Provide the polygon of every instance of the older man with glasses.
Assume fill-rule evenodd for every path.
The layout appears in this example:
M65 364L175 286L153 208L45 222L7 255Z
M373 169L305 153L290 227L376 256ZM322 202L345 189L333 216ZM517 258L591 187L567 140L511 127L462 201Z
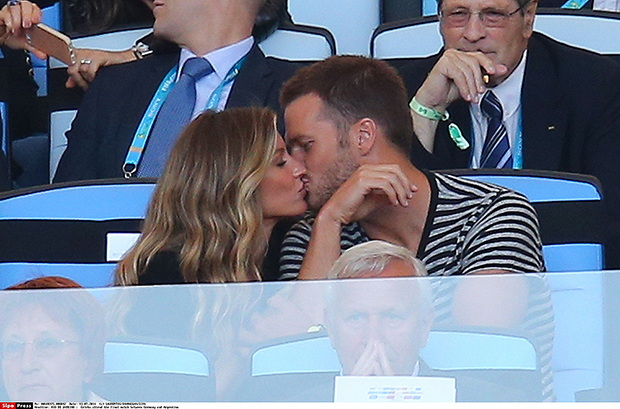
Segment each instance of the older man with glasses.
M413 162L430 169L465 168L500 168L552 170L594 175L602 182L611 234L607 249L607 267L620 267L620 233L620 173L617 159L620 155L620 66L610 58L563 44L532 30L538 1L531 0L438 0L440 30L445 46L438 55L408 62L400 69L410 94L414 129L420 143L414 146L411 155Z

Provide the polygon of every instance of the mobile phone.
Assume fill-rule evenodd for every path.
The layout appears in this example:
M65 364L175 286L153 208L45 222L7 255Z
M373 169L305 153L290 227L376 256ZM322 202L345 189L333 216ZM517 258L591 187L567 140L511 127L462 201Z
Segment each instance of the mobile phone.
M42 23L38 23L27 30L26 37L29 44L35 48L38 49L68 65L72 65L75 64L75 57L74 48L71 39L64 34Z

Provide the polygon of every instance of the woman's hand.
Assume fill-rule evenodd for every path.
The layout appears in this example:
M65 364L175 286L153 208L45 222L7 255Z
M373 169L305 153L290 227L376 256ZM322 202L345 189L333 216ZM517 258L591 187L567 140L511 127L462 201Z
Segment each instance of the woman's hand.
M46 54L40 50L33 48L28 42L26 38L26 30L36 24L40 23L42 15L41 10L36 4L25 0L12 4L6 4L0 11L0 45L5 45L14 49L23 49L33 53L37 57L43 59L47 58Z
M74 88L76 85L85 90L88 89L89 83L93 81L99 69L104 66L119 64L132 61L136 59L132 50L119 51L107 51L88 49L75 49L76 63L70 66L67 70L69 77L65 85L68 88Z

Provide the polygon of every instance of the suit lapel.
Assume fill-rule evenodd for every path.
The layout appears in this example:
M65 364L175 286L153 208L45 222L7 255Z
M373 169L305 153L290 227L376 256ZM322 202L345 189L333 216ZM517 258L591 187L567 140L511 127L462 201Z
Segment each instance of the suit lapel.
M265 57L256 44L254 44L235 81L232 88L231 93L226 105L227 108L251 106L266 106L269 91L273 83L272 72L266 62Z
M529 42L522 94L523 167L538 169L559 169L560 165L563 143L562 137L565 133L567 124L567 114L561 107L562 95L558 82L558 72L549 52L539 38L540 34L534 33Z
M448 122L441 122L437 130L434 147L434 155L439 158L439 167L452 168L468 168L471 152L472 141L471 132L471 119L469 112L468 103L462 100L457 100L449 106L448 111L450 115ZM463 136L470 143L470 147L464 150L459 149L450 136L448 129L448 123L453 123L458 126Z

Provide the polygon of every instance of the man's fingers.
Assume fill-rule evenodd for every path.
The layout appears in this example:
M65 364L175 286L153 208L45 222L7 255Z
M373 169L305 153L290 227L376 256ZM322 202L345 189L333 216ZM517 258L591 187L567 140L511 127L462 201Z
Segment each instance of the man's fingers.
M381 366L383 376L391 376L395 375L394 371L390 363L386 353L384 344L379 344L377 348L378 361Z
M416 186L412 184L402 170L399 165L362 165L360 168L360 172L379 172L387 174L392 174L398 178L403 186L407 186L408 189L412 191L412 193L418 190Z
M374 342L369 342L364 349L359 358L358 358L350 375L365 376L373 374L373 370L376 360L376 346Z
M495 73L488 70L488 65L493 66L492 62L483 54L473 56L462 53L457 56L468 68L469 73L471 73L470 77L473 82L470 86L474 96L474 102L477 102L478 96L486 91L486 84L483 78L485 72L491 75Z
M376 376L382 376L384 375L380 364L379 362L375 360L373 363L371 375Z
M360 177L364 179L369 189L380 190L388 196L393 205L409 206L409 201L418 188L411 184L406 176L398 166L392 165L381 165L373 167L367 167L361 168Z
M481 81L481 71L476 59L474 59L469 56L461 54L455 54L451 60L451 64L448 69L450 73L449 75L453 80L458 89L460 94L463 99L469 102L476 102L479 91L477 80Z
M363 195L367 196L370 194L380 194L386 196L391 203L396 206L400 205L404 206L408 206L408 192L398 181L394 175L378 173L380 174L366 175L363 181L361 182L363 186Z

